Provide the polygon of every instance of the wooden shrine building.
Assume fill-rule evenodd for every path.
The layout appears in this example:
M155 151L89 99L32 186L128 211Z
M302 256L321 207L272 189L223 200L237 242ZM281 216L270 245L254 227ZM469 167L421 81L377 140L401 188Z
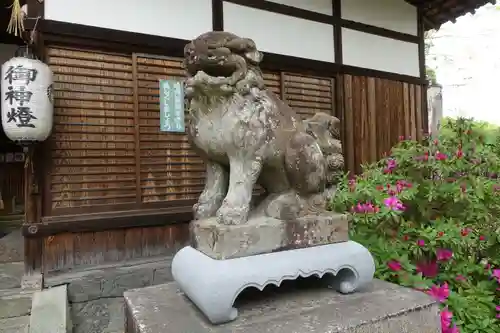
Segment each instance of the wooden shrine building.
M185 134L160 132L158 80L168 78L183 78L181 59L186 42L209 30L225 30L253 39L265 54L262 66L268 86L301 115L310 115L319 111L328 112L341 119L347 168L357 173L362 162L375 161L403 135L419 139L427 127L424 32L469 12L490 1L440 0L271 0L125 0L28 0L27 30L35 28L36 51L54 72L55 116L51 138L36 148L34 158L29 161L25 178L26 218L22 231L24 236L26 273L39 271L47 274L79 267L170 254L188 241L188 222L191 218L191 207L201 191L204 181L204 164L190 148ZM7 177L18 177L15 171Z

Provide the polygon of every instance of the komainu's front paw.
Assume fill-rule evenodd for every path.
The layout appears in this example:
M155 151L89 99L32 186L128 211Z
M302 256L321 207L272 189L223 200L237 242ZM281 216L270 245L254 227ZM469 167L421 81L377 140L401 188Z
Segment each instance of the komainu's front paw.
M216 215L217 217L217 223L225 225L238 225L246 223L248 218L249 206L233 206L225 200L222 205L218 210Z
M194 219L197 220L201 220L206 219L212 217L214 217L218 207L215 203L201 203L197 202L193 207L193 211Z

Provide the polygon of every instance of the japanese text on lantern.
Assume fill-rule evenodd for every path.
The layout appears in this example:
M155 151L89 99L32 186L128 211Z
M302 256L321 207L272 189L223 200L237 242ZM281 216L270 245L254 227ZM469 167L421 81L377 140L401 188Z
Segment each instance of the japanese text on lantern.
M5 73L4 82L8 83L7 91L5 94L5 99L10 107L10 111L7 112L7 123L15 122L18 127L25 127L34 128L37 126L31 121L37 119L34 115L29 105L33 93L29 89L29 84L36 81L38 70L31 68L27 68L22 65L17 65L15 66L10 66Z
M160 80L160 130L166 132L185 132L184 115L184 94L182 82L175 80Z

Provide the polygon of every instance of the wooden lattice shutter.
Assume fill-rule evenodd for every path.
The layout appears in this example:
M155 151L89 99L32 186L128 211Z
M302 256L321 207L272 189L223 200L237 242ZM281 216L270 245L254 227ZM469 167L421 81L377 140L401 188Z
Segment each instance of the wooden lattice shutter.
M123 209L136 202L135 173L134 112L132 62L130 57L125 56L59 48L48 48L48 62L54 74L55 119L52 140L51 160L52 165L51 176L52 214L104 211Z
M333 79L329 78L325 78L311 77L287 73L283 75L284 98L289 105L303 118L307 118L318 112L324 112L334 115L334 101L333 97L334 85Z
M205 169L202 160L190 148L186 134L179 133L166 133L160 131L159 80L164 79L176 79L183 80L184 74L181 63L181 59L145 56L136 56L139 118L140 172L141 192L142 202L146 203L155 202L164 202L176 200L196 200L202 191L205 177Z
M270 91L274 92L277 96L281 97L281 77L280 73L272 72L264 72L263 75L266 86Z

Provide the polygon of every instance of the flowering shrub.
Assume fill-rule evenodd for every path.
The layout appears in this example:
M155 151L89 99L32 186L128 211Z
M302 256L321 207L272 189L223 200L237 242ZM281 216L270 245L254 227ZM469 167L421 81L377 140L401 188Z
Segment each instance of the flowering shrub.
M423 143L403 139L395 146L387 157L372 165L364 166L362 174L354 178L344 177L331 204L331 209L341 212L349 211L351 216L351 238L367 247L373 255L376 263L376 277L381 279L426 292L442 304L441 321L443 333L468 332L492 333L500 331L500 143L485 142L480 135L473 132L473 121L462 119L453 124L452 131L438 140L427 140Z

